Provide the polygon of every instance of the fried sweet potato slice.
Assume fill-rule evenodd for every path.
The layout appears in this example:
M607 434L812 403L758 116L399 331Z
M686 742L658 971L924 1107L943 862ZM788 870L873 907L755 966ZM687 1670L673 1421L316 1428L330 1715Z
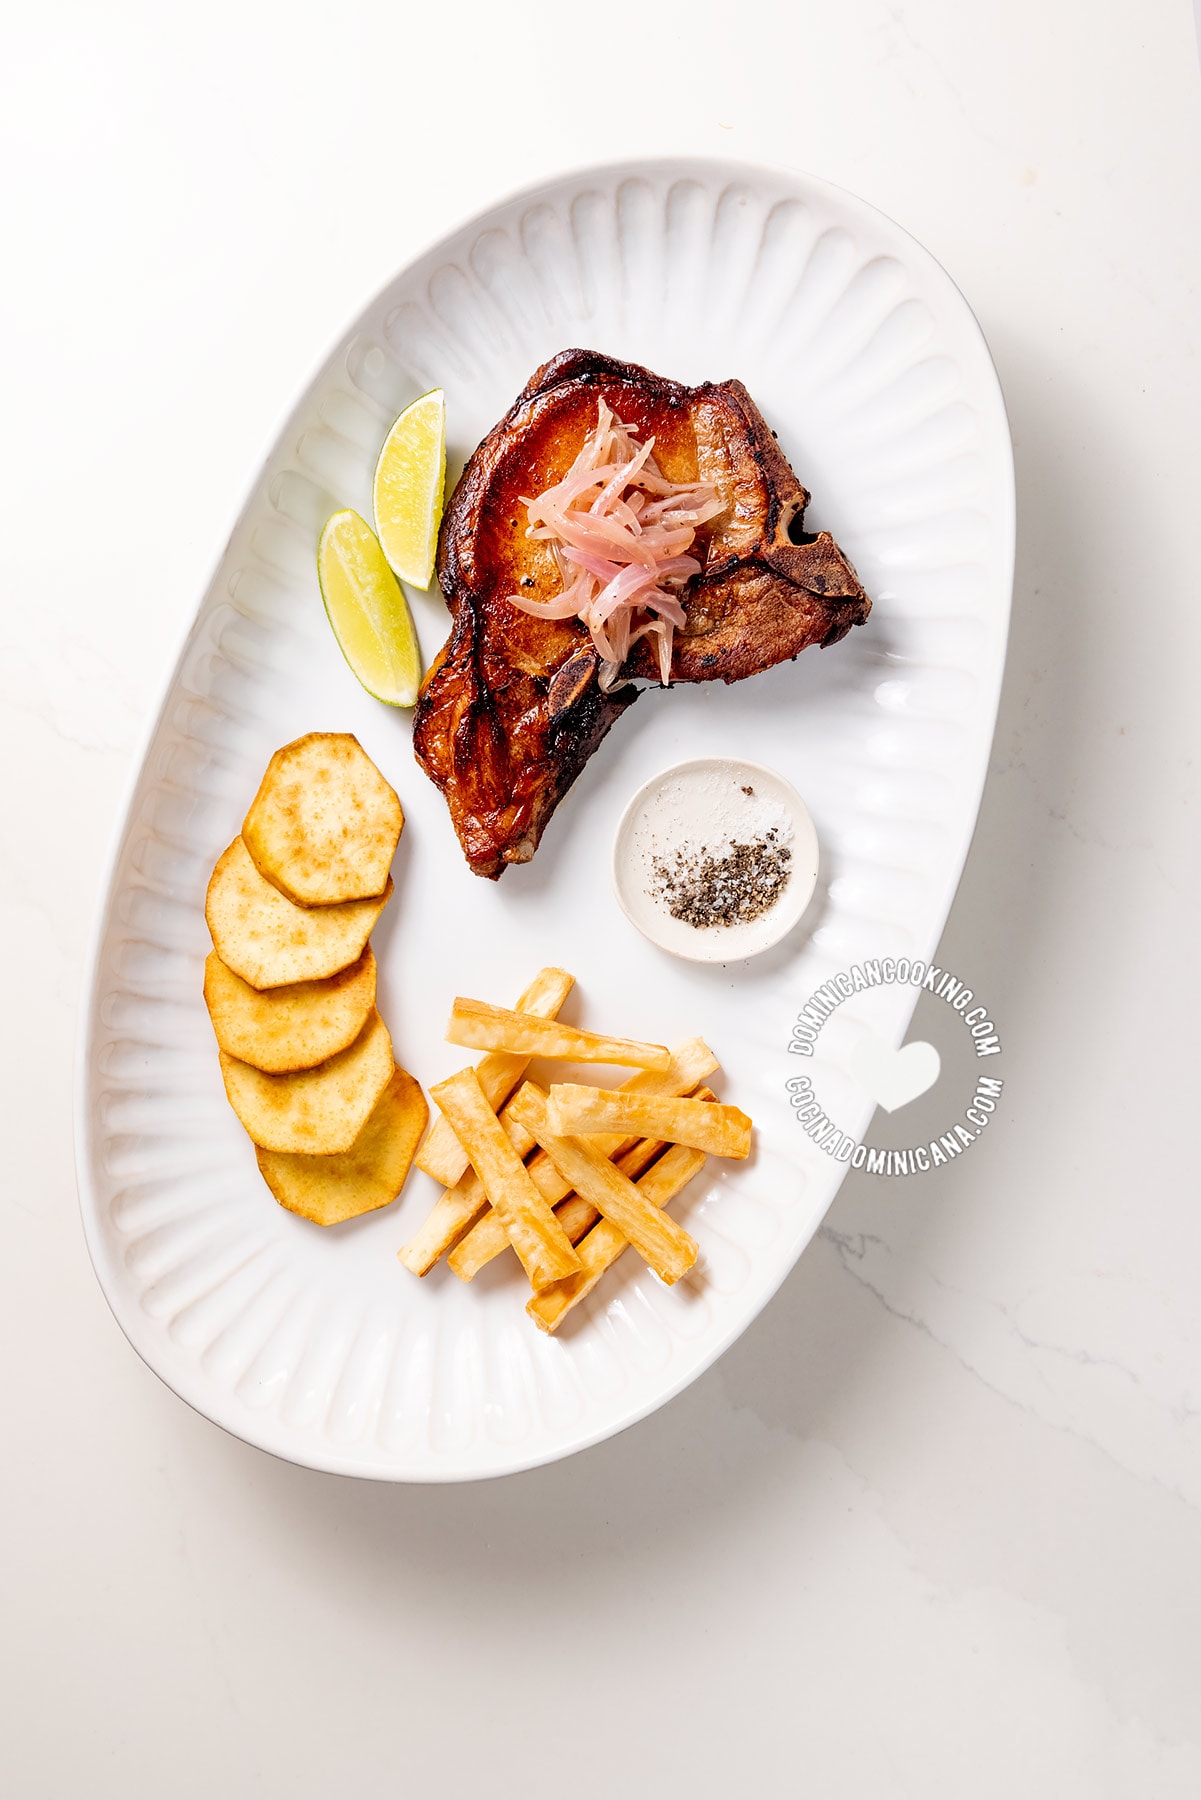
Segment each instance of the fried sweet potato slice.
M299 982L265 990L256 989L226 966L215 950L205 964L204 995L219 1047L236 1058L266 1072L283 1073L314 1067L354 1043L374 1006L376 990L376 963L369 944L356 962L325 980Z
M256 1148L258 1165L265 1182L279 1204L321 1226L330 1226L389 1205L403 1189L417 1143L428 1119L428 1105L419 1085L409 1073L396 1066L388 1085L348 1150L326 1155L287 1153Z
M364 1029L350 1047L313 1069L284 1074L267 1074L221 1051L220 1062L228 1100L253 1141L264 1150L325 1155L349 1150L392 1077L394 1066L390 1037L378 1012L373 1011Z
M297 907L260 874L239 836L218 859L206 896L205 917L218 955L226 965L257 990L329 977L359 960L373 928L392 893L392 877L378 897L319 908Z
M324 906L382 895L404 821L399 798L351 733L310 733L276 750L242 827L242 840L261 875L289 899L303 906Z

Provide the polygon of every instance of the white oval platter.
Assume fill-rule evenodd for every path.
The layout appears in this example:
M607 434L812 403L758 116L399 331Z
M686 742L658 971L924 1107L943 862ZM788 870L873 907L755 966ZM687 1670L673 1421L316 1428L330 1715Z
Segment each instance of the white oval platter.
M181 1398L239 1437L302 1465L368 1477L442 1482L514 1472L592 1444L653 1410L702 1372L757 1315L817 1229L844 1171L805 1137L789 1107L790 1027L803 998L831 974L864 957L934 953L971 837L989 753L1006 643L1014 538L1012 456L1002 398L986 346L967 305L941 267L899 227L857 199L805 176L691 159L590 169L516 196L447 237L370 303L304 394L254 486L172 673L117 840L88 980L78 1082L78 1163L85 1234L102 1288L132 1345ZM553 821L535 861L493 885L469 875L440 797L412 761L409 719L360 691L328 631L315 581L314 542L327 514L348 504L367 514L374 457L397 410L432 385L447 390L452 477L539 363L573 344L603 350L686 382L741 377L814 498L808 524L833 529L876 604L866 628L746 683L646 693L593 758ZM722 1093L755 1117L758 1149L748 1164L711 1166L673 1208L702 1247L696 1275L668 1290L629 1254L552 1340L527 1321L516 1260L502 1257L467 1287L441 1266L419 1283L395 1259L437 1192L415 1171L397 1205L326 1232L276 1207L258 1176L251 1146L226 1103L201 992L205 885L215 858L235 834L272 750L306 730L353 731L399 791L407 814L392 903L375 935L382 1009L400 1059L427 1087L465 1059L441 1037L456 992L510 1004L531 972L548 961L573 969L579 985L563 1016L628 1036L671 1042L699 1031L722 1058ZM752 756L796 784L818 825L823 870L805 921L775 950L739 966L685 964L654 949L618 911L607 872L614 831L629 796L657 769L702 753ZM835 1047L819 1062L822 1099L848 1133L862 1134L873 1108ZM855 1015L896 1044L905 1032L916 990L892 987L866 996ZM427 662L446 635L446 612L438 595L412 597Z

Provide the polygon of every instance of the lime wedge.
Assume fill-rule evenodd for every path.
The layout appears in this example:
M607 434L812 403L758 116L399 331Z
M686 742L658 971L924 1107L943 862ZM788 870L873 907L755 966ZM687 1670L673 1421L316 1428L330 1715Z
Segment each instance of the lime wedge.
M321 532L317 555L319 582L327 616L339 645L353 673L368 692L388 704L410 708L415 704L421 677L420 650L404 593L385 557L375 533L361 516L350 509L333 514Z
M441 520L446 467L445 401L443 389L435 389L413 402L397 419L383 445L374 473L373 500L376 525L386 558L397 576L422 591L431 586L439 525Z

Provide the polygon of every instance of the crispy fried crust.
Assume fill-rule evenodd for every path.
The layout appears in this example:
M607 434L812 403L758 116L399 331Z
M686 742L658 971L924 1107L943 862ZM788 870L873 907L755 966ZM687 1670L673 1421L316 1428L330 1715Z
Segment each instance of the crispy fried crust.
M547 545L526 538L524 498L542 491L567 472L604 399L639 438L655 437L655 458L669 479L710 481L728 504L697 539L704 567L683 592L687 626L674 635L672 681L740 680L787 659L812 644L832 644L865 619L871 604L830 534L804 534L803 515L809 499L746 390L736 381L686 388L639 367L583 350L567 350L537 370L509 412L475 450L445 512L439 543L437 573L453 617L452 634L426 676L416 710L414 740L418 761L443 792L471 869L495 879L509 862L528 862L553 811L616 719L638 695L629 684L602 695L596 681L597 659L579 622L534 620L507 600L514 590L545 600L559 592L558 573ZM652 648L642 639L623 673L633 678L658 679Z

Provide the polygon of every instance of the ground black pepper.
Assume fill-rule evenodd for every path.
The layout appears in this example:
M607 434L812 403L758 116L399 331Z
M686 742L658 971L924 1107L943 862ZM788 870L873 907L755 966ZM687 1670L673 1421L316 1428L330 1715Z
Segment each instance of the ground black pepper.
M678 849L672 859L654 858L651 865L656 895L664 900L672 917L698 928L751 923L775 904L790 877L791 850L779 841L779 833L774 827L752 842L734 842L720 856L707 850Z

